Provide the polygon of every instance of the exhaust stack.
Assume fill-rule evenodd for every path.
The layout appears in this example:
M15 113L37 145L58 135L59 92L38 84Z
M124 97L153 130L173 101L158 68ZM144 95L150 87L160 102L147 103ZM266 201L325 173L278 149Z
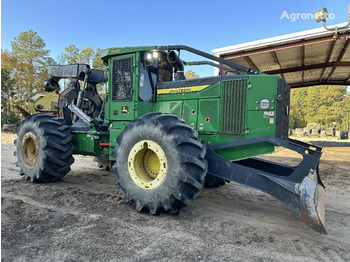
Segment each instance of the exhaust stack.
M170 63L174 64L175 70L176 75L175 80L186 80L186 78L184 72L184 65L182 61L179 57L175 52L174 50L173 50L168 53L168 59Z

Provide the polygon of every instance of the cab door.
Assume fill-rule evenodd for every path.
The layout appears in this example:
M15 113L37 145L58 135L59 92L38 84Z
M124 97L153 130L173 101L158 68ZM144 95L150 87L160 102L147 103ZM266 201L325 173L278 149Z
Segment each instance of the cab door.
M109 115L111 120L133 120L135 116L135 105L134 100L135 93L133 87L134 83L136 83L136 74L134 69L136 68L135 54L131 54L113 58L112 62L109 79L111 79L111 83L109 95L110 104L109 111Z

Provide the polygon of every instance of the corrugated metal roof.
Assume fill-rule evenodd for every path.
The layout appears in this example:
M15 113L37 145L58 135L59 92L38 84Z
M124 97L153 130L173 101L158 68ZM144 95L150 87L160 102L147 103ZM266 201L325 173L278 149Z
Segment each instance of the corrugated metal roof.
M350 42L350 25L344 29L337 30L337 33L328 31L324 28L320 28L254 41L212 50L213 54L215 55L252 68L268 74L277 74L284 78L291 87L300 87L316 85L350 85L350 49L348 49ZM347 23L330 26L329 28L344 27Z

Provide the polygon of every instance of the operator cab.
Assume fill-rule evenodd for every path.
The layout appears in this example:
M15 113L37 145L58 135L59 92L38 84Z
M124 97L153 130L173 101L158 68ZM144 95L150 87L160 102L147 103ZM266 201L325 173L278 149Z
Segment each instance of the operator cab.
M157 84L160 83L172 81L173 77L173 67L169 62L167 58L167 54L163 52L157 51L147 51L140 53L139 76L139 101L148 102L155 102L156 98L156 93Z

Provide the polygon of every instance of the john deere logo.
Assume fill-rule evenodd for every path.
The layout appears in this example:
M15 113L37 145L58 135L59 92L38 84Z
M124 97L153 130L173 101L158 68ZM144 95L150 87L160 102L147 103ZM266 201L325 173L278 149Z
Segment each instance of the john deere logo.
M129 110L129 107L125 105L123 105L121 109L121 113L124 114L128 114Z

